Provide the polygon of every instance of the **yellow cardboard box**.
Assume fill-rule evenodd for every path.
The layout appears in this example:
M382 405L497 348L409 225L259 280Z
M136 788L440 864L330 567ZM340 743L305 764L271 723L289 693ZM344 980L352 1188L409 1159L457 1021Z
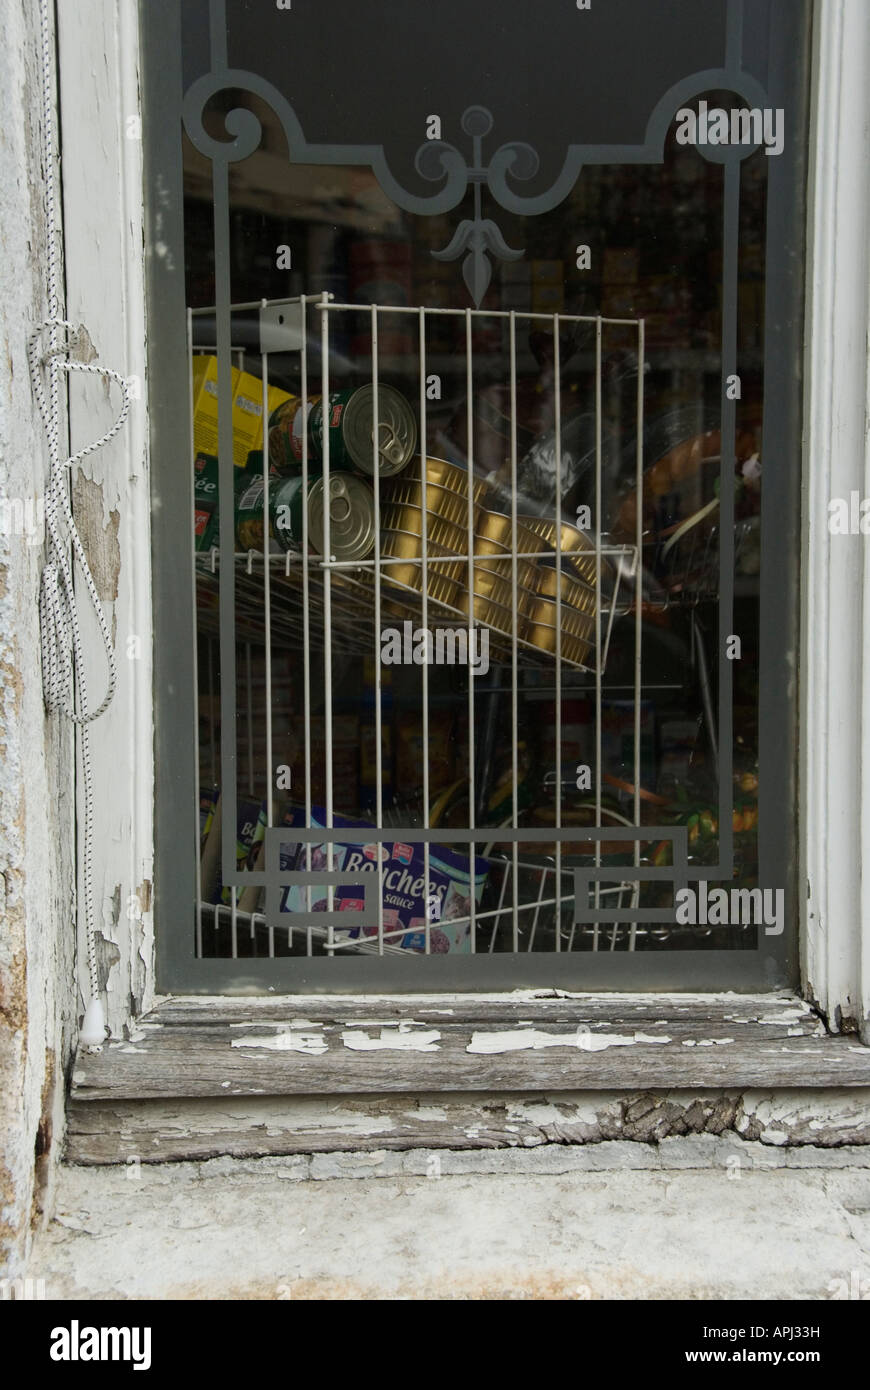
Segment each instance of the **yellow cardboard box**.
M262 383L259 379L234 367L231 369L232 389L233 451L235 465L244 469L249 451L261 448L263 439L262 400ZM217 456L218 448L217 357L209 355L196 355L193 359L193 401L194 451ZM290 398L289 393L271 385L268 389L268 415L272 413L277 406Z

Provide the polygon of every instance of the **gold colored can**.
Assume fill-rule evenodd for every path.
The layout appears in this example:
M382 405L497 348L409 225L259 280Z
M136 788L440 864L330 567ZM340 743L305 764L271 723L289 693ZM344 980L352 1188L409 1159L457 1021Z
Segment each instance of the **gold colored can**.
M442 547L442 553L449 553L459 556L468 554L468 530L427 511L426 519L427 551L434 546ZM389 502L381 506L381 523L383 530L400 531L413 536L417 539L416 555L422 551L423 508L412 504L402 504Z
M458 606L463 615L468 616L470 607L473 618L507 637L512 637L514 622L518 625L517 636L521 637L523 633L522 619L511 608L500 604L480 595L475 595L473 605L469 605L469 596L466 589L461 595Z
M461 493L427 479L425 491L427 529L431 529L432 520L445 520L459 527L468 527L468 493ZM402 476L384 484L381 489L381 505L400 506L408 505L414 507L420 512L422 525L423 495L424 490L422 482ZM480 508L472 501L472 516L475 521Z
M542 595L555 599L561 588L562 603L587 614L594 615L596 604L594 588L573 576L570 572L563 568L561 575L561 586L559 586L557 568L551 563L545 562L538 567L538 592Z
M512 579L514 561L509 548L499 542L482 537L478 537L475 542L475 566L491 570L510 583ZM537 590L538 585L536 561L520 558L516 559L517 586Z
M407 601L412 600L415 613L420 614L421 590L420 568L414 565L389 567L399 572L398 576L388 577L388 568L383 571L384 586L382 590L382 612L387 612L394 608L388 596L401 589L409 596ZM445 609L458 614L460 599L464 592L461 583L438 574L434 569L429 572L427 582L427 595L429 602L436 610Z
M476 526L476 534L480 539L501 544L510 555L513 549L513 528L511 516L489 511L482 511ZM516 530L516 552L518 556L526 555L533 556L549 550L549 545L541 543L542 538L522 522L518 516Z
M518 589L517 603L518 611L527 618L531 617L540 596L537 591L537 588L531 588L524 586Z
M509 577L503 577L493 570L480 566L475 562L473 579L475 596L494 603L509 610L512 608L512 586ZM466 565L463 577L465 590L468 590L468 571Z
M437 458L426 456L426 484L434 483L466 499L468 495L468 474L465 467ZM418 456L411 461L403 475L403 480L411 480L422 481L422 457ZM486 485L478 476L472 474L472 498L477 503L485 491Z
M384 580L419 592L422 588L422 540L420 536L400 528L389 528L382 531L381 550L382 561L407 561L403 564L385 563L381 566ZM456 557L454 551L430 539L427 543L427 567L430 578L439 578L461 583L468 562Z
M563 633L588 641L593 637L595 628L594 619L587 614L582 613L563 604L561 608L561 624ZM555 635L556 627L557 604L547 597L536 596L526 610L528 618L533 624L552 628ZM546 647L555 652L555 638L554 645Z
M594 586L596 582L596 560L594 543L586 534L570 523L562 521L561 526L561 548L563 555L567 555L571 566L583 580ZM524 525L548 542L553 549L557 549L557 524L555 519L524 515L521 519ZM612 568L607 560L601 557L602 583L612 583Z
M428 572L427 581L427 594L429 599L458 611L463 592L462 584L457 581L447 577L435 567Z
M526 640L539 649L555 656L557 651L557 630L554 625L543 622L528 621L525 628ZM563 631L561 642L561 656L564 661L585 666L591 643L578 636Z

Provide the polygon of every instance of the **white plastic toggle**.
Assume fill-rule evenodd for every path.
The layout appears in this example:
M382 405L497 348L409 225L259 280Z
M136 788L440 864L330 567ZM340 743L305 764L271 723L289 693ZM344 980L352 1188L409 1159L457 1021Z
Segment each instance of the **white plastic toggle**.
M106 1042L106 1021L103 1006L99 999L92 999L87 1007L79 1036L79 1041L82 1046L97 1047Z

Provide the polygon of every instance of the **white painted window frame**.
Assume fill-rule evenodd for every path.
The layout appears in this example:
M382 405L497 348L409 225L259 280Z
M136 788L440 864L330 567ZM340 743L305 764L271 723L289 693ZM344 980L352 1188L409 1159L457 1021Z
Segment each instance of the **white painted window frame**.
M828 535L828 500L833 496L870 495L868 232L870 225L870 6L866 0L815 0L811 109L804 401L801 646L798 667L801 721L798 824L805 916L801 926L803 988L824 1011L834 1029L858 1026L869 1043L870 980L870 875L861 871L870 858L870 550L865 539ZM104 362L142 380L142 399L134 404L129 428L112 446L84 463L86 475L102 488L105 521L117 509L121 560L116 596L107 604L115 629L120 671L117 697L92 738L99 809L95 851L95 885L103 935L120 953L108 1001L113 1033L120 1034L132 1009L139 1013L154 1003L154 955L149 893L153 861L153 720L151 662L150 526L143 239L143 175L141 145L127 123L140 114L137 0L57 0L68 318L85 322ZM74 390L70 417L73 442L92 437L106 407ZM139 660L127 660L126 641L132 635L142 639ZM88 644L95 670L101 669L98 640Z
M804 408L801 644L800 657L800 879L805 912L801 935L803 988L824 1010L832 1029L858 1028L868 1043L870 1027L870 541L828 534L828 500L858 491L862 498L870 496L870 157L870 7L865 0L817 0L815 11L808 203Z

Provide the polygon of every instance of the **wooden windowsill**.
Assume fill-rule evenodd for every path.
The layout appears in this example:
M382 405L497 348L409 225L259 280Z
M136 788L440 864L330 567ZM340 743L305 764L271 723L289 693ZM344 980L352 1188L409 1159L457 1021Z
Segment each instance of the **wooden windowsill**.
M425 1092L534 1092L692 1088L870 1086L870 1050L851 1035L830 1036L811 1007L794 995L566 995L551 991L523 991L513 995L383 997L169 998L140 1020L130 1040L109 1042L100 1053L79 1052L72 1074L72 1103L240 1096L283 1096Z

